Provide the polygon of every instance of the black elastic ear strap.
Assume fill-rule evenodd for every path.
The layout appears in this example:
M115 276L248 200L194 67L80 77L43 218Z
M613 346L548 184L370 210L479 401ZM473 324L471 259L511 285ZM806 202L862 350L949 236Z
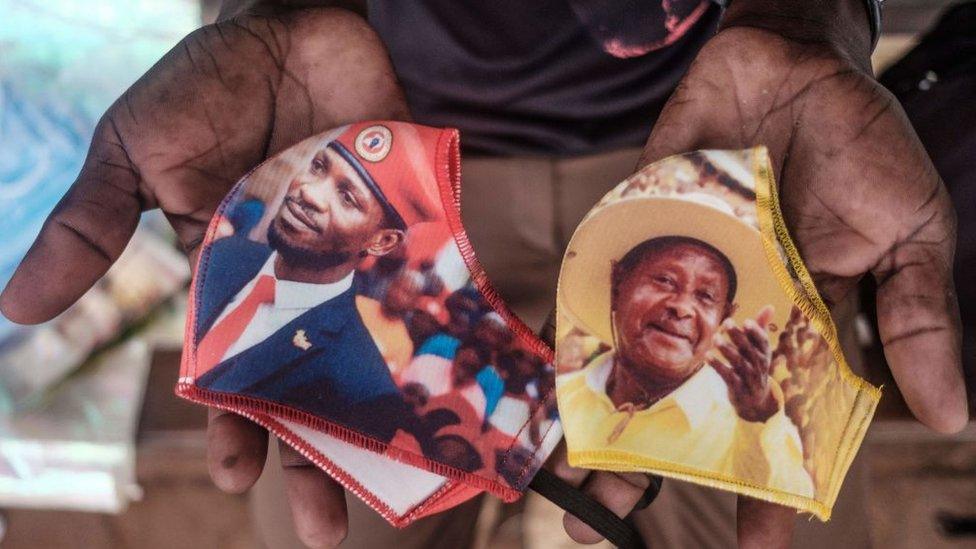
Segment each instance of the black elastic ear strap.
M570 485L546 469L540 469L530 483L529 487L564 510L577 517L616 546L626 549L645 549L645 545L635 529L604 506L586 494Z

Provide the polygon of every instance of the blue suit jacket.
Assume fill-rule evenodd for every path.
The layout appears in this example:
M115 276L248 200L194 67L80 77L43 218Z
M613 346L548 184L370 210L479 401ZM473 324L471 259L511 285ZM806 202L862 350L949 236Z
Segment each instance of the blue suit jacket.
M310 309L256 345L222 362L195 380L198 386L216 391L240 394L270 400L303 410L382 440L390 441L397 428L408 428L406 419L413 415L407 408L382 356L362 320L355 306L355 291L351 288L338 296ZM197 289L197 313L193 334L198 343L238 292L256 276L272 252L268 246L239 237L229 237L217 241L205 253L210 253L204 284ZM311 347L304 350L293 343L296 332L303 329Z

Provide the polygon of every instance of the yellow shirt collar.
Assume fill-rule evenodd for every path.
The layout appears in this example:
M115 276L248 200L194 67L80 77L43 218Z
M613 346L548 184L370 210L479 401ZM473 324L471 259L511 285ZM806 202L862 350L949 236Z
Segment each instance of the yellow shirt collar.
M650 416L672 406L679 408L686 417L690 427L694 429L702 425L714 411L716 403L723 403L724 407L731 407L726 384L719 374L710 366L706 364L669 395L646 409L636 412L636 416ZM583 371L587 388L612 410L616 408L606 393L606 385L612 371L615 354L612 350L593 359Z

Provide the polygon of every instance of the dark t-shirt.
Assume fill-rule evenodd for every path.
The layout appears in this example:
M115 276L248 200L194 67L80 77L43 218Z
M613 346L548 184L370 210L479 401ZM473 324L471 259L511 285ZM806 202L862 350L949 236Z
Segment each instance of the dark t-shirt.
M702 44L713 34L721 10L700 0L672 0L663 3L607 0L369 0L370 21L387 46L416 122L461 128L464 152L491 155L580 155L643 144L662 106Z

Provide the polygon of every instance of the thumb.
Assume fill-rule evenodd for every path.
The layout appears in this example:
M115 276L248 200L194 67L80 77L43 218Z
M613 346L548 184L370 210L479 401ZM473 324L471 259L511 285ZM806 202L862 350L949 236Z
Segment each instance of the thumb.
M47 219L35 241L0 295L0 312L16 323L32 324L49 320L62 312L88 290L117 259L133 234L146 201L139 193L139 174L128 156L120 135L111 117L105 116L97 126L91 147L78 178Z
M790 508L743 496L739 496L737 500L737 532L738 546L742 549L772 549L789 547L791 541L797 513Z
M708 109L709 102L697 96L696 92L683 80L669 99L656 122L646 143L637 167L639 169L649 164L673 155L694 151L708 146L715 147L735 148L735 143L723 143L724 139L718 135L709 136L709 128L720 127L723 122L718 120L707 121L717 115L722 116L722 109Z
M539 333L539 338L551 348L555 348L556 322L556 311L554 308L547 317L543 326Z
M921 422L940 432L953 433L963 428L968 420L966 390L961 363L959 315L952 277L952 263L954 227L950 206L944 204L939 213L935 214L907 240L896 244L873 271L878 281L877 298L878 328L889 367L910 409ZM944 188L939 190L941 201L946 201Z

